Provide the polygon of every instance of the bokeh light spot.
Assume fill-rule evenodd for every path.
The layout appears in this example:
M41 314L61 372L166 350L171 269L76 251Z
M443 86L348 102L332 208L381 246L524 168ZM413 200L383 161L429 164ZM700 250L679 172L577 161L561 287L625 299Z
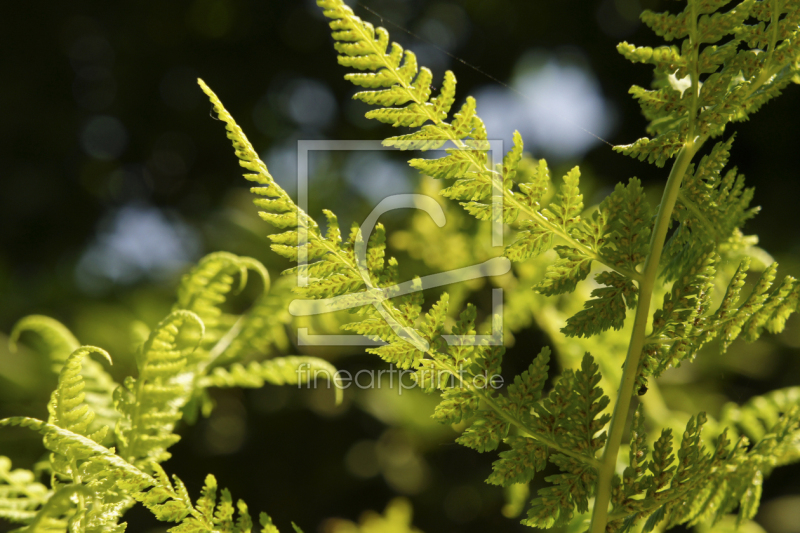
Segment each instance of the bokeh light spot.
M112 160L118 158L125 150L128 140L128 135L124 126L117 118L105 115L92 117L85 126L81 135L81 146L87 154L100 160Z

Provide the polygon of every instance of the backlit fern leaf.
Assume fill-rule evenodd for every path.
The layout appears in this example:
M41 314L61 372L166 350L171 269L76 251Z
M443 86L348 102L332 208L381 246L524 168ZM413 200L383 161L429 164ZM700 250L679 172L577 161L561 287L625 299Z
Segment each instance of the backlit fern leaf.
M293 296L292 291L294 284L293 279L286 277L281 277L271 284L269 292L263 293L243 317L240 331L232 340L229 346L222 352L221 357L225 361L235 361L254 356L265 357L277 352L286 352L290 345L286 329L292 318L287 308Z
M23 334L30 333L25 336L41 354L49 359L53 372L60 374L67 360L80 346L79 342L66 326L52 318L40 315L31 315L19 320L13 328L9 341L12 350L16 350L18 341ZM95 418L91 428L92 433L106 426L112 428L119 416L113 405L112 395L118 385L99 362L90 358L80 361L78 365L82 386L83 401L94 414ZM101 354L108 359L108 354L101 350Z
M12 352L17 350L17 343L24 332L29 332L37 334L33 339L35 348L48 358L53 365L55 372L59 372L63 364L71 353L80 346L79 342L68 328L53 318L41 315L30 315L19 320L14 326L9 336L9 345Z
M31 418L16 417L0 420L0 426L15 426L26 427L43 434L46 447L51 451L80 463L80 477L75 483L63 486L49 496L35 513L17 517L28 526L30 531L51 530L57 531L76 530L98 533L123 533L126 524L116 524L119 510L131 506L128 502L119 508L104 508L105 516L98 513L97 505L111 494L141 502L158 520L179 523L168 531L172 533L191 532L249 533L253 526L246 504L240 500L235 509L229 492L224 488L218 501L216 479L208 475L200 499L193 505L186 486L176 475L170 478L158 463L143 461L141 467L134 466L109 449L80 434ZM278 532L268 517L261 514L262 532ZM34 486L26 490L33 494L41 493L41 489ZM23 477L17 472L15 482L19 485ZM0 467L0 479L4 473Z
M516 242L507 248L505 255L516 262L546 252L557 238L563 240L588 262L599 261L633 279L640 277L632 268L617 265L600 251L598 241L593 244L583 237L587 229L601 240L604 229L587 220L588 228L581 228L582 197L578 188L580 171L575 167L565 177L557 199L545 207L540 206L549 176L546 166L529 182L518 182L517 170L523 150L522 137L515 131L513 146L501 164L494 165L489 162L485 126L476 113L476 102L471 96L447 123L455 92L455 77L450 71L446 73L439 96L431 99L430 85L432 76L428 69L418 67L415 55L389 40L388 32L363 21L341 0L318 0L331 26L340 64L372 72L347 74L346 78L358 85L381 91L364 91L356 94L356 98L372 104L399 106L370 111L367 116L398 126L421 128L411 133L387 139L384 144L408 150L428 150L441 148L448 140L456 146L447 150L447 156L439 159L411 159L410 165L436 178L456 180L440 193L459 202L468 212L480 220L493 220L513 223L518 220L522 228Z
M313 357L289 356L271 359L261 362L251 362L247 366L237 363L227 368L218 367L209 375L200 380L200 387L231 387L260 388L266 383L277 385L300 385L313 383L316 385L318 378L327 381L334 387L337 403L341 403L342 395L341 386L336 379L338 369L325 360Z
M29 470L23 469L12 469L12 464L10 459L4 456L0 456L0 519L19 524L26 524L33 520L37 513L37 509L43 505L51 497L51 491L42 484L36 481L35 474Z
M730 148L734 139L732 135L728 140L717 143L709 154L703 157L695 170L691 165L684 179L673 216L679 226L665 245L663 274L667 280L674 279L684 269L712 247L718 247L722 251L736 250L742 246L742 237L739 229L758 212L759 208L749 208L753 195L753 188L744 188L744 178L734 168L723 174L722 170L728 162Z
M109 428L105 426L98 432L90 435L90 428L95 418L95 413L86 402L85 381L81 374L84 358L93 353L97 353L111 363L110 355L106 351L96 347L84 346L75 350L66 360L60 372L57 389L53 393L48 408L50 415L50 423L79 434L87 436L97 442L101 442Z
M157 326L137 355L138 379L128 378L115 394L117 406L122 416L115 429L120 456L133 464L138 464L142 461L162 462L171 456L166 450L180 439L173 431L176 423L181 417L181 409L189 399L193 388L194 370L189 364L188 359L202 338L203 323L193 312L179 310L172 313Z
M800 300L800 282L787 275L777 287L773 287L778 265L774 263L764 270L747 298L740 302L741 293L750 263L749 259L744 259L732 278L717 310L712 313L710 305L713 290L716 259L706 254L675 283L671 292L665 296L664 306L654 314L653 331L648 338L643 363L647 373L657 376L666 369L693 357L706 344L719 338L722 354L740 335L747 343L757 340L765 330L775 334L782 331L789 316L796 311Z
M203 257L182 279L177 292L177 300L172 311L181 310L191 311L199 317L205 326L205 334L201 345L206 349L211 349L230 329L238 317L225 314L219 306L226 301L227 294L234 290L242 290L247 283L249 270L256 271L264 285L264 292L270 291L270 277L263 265L255 259L239 256L226 252L216 252ZM235 275L239 277L237 289L233 287Z
M795 2L743 0L724 12L719 11L727 2L704 2L691 0L680 14L644 12L641 20L666 41L680 40L679 46L637 47L623 41L617 50L631 61L652 64L655 68L655 82L652 91L635 86L630 91L639 102L645 115L650 121L648 132L655 137L641 139L630 145L614 147L619 152L652 162L661 167L688 142L694 142L697 136L705 138L719 136L728 123L746 119L790 83L796 71L795 63L800 51L800 27L796 22L798 9ZM758 21L754 26L747 23L754 16Z
M602 272L596 276L595 280L606 286L592 290L593 298L585 303L585 309L568 319L567 324L562 330L566 336L589 337L612 328L617 330L622 328L626 314L626 308L634 309L636 302L637 288L632 282L615 272Z

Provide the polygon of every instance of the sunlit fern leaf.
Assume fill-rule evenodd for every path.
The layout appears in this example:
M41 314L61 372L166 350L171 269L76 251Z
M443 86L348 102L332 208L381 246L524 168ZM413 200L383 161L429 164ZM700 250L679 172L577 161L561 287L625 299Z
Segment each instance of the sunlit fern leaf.
M314 300L355 294L367 284L356 263L354 250L362 236L356 227L351 231L349 239L343 243L340 232L336 229L323 236L316 222L299 209L275 182L238 126L213 92L200 80L201 86L211 100L221 120L226 123L229 138L231 138L242 165L257 172L246 177L267 186L253 188L254 193L276 199L277 204L269 204L271 211L280 213L280 221L272 216L262 216L267 222L282 228L299 224L298 229L272 236L274 250L292 259L300 259L303 251L310 262L289 270L287 274L301 274L307 276L308 283L295 290L301 295ZM385 260L383 251L385 246L382 226L378 225L371 237L367 250L366 264L372 283L379 288L395 282L397 263L393 258ZM369 350L404 368L409 368L421 358L417 343L404 342L393 330L388 339L389 344ZM390 314L403 320L405 331L413 331L412 336L420 336L412 327L420 312L419 294L412 294L396 300L383 299L381 304ZM378 337L386 333L385 326L376 321L364 321L348 327L362 335ZM307 235L307 244L298 247L297 256L285 243L294 242L301 232ZM327 212L329 228L338 228L335 216ZM462 122L473 120L467 109L462 116ZM263 207L268 205L257 201Z
M591 294L593 298L584 303L584 309L568 319L566 326L561 330L565 335L571 337L589 337L612 328L618 330L623 327L626 314L626 308L633 309L636 303L637 287L629 280L615 272L601 272L594 279L605 286L593 290Z
M574 516L575 508L580 513L588 512L588 499L592 495L593 487L597 475L594 469L572 458L558 453L549 459L560 468L563 473L549 476L544 479L552 484L538 491L538 498L534 499L523 523L532 527L548 528L568 524Z
M12 464L10 459L4 456L0 456L0 519L14 523L27 524L36 516L37 510L51 497L51 491L36 480L36 476L32 471L25 469L12 469Z
M618 51L631 61L652 64L655 68L655 81L653 91L634 86L631 90L650 122L648 132L655 137L641 139L630 145L614 147L618 151L661 166L688 141L694 142L697 136L719 136L729 122L746 119L790 83L796 71L794 64L800 54L800 25L793 23L800 15L794 2L744 0L723 11L718 11L727 3L690 1L680 14L643 12L642 19L655 33L668 41L681 39L680 46L636 47L625 42L618 45ZM753 15L759 20L755 25L746 24Z
M577 249L565 246L555 246L559 259L554 263L547 266L544 280L533 287L535 291L548 296L572 292L580 281L584 280L589 275L591 268L591 259Z
M641 161L647 161L654 164L659 168L664 166L668 160L678 153L685 143L677 132L668 132L653 139L641 138L631 144L615 146L614 149L622 154L637 158Z
M81 516L75 516L73 500L90 495L88 489L79 485L68 485L58 488L32 518L27 522L25 527L13 531L21 533L38 533L57 532L61 533L71 530L78 531L85 526ZM113 533L122 531L118 529L108 529Z
M247 283L249 270L256 272L263 283L265 292L269 291L270 285L269 275L263 265L256 260L248 257L242 257L226 252L216 252L206 256L182 278L173 310L185 310L193 312L202 320L205 326L205 334L202 344L208 350L229 331L238 317L225 314L220 307L232 291L241 291ZM238 287L234 287L235 276L239 276Z
M269 292L262 294L242 318L240 330L221 354L219 361L236 361L248 357L257 357L261 358L271 355L276 352L284 352L289 349L290 344L286 329L292 318L288 310L289 303L295 296L291 293L295 282L289 277L281 277L271 284Z
M640 404L635 411L631 429L628 465L623 472L622 478L617 477L616 482L620 483L615 488L612 498L612 502L614 510L629 516L635 516L636 512L641 509L642 501L639 497L641 493L646 492L652 479L645 475L648 453L647 442L642 405ZM629 520L628 525L632 528L634 520Z
M69 356L81 345L65 325L52 318L40 315L30 315L18 321L13 328L9 341L13 352L21 336L27 332L35 334L24 337L30 339L39 352L50 360L52 370L57 374L61 372ZM90 431L99 431L103 426L113 427L119 415L113 407L112 393L118 386L100 363L90 358L82 361L79 365L80 377L82 381L82 393L86 396L83 400L96 417Z
M286 356L259 362L252 362L247 365L235 364L227 368L218 367L209 375L201 379L200 386L207 387L231 387L260 388L266 383L277 385L300 385L310 386L311 382L315 386L320 379L328 382L335 390L337 405L342 401L342 389L337 377L337 369L327 361L315 357L297 356Z
M453 387L444 391L441 396L442 400L436 407L432 416L435 420L453 424L457 424L469 419L473 416L479 405L479 398L472 391L463 389L459 387Z
M55 372L59 372L61 366L72 352L80 346L79 342L68 328L53 318L41 315L29 315L19 320L14 326L9 336L9 345L12 352L16 351L18 341L24 332L29 332L37 334L33 339L35 348L50 359L53 365Z
M115 394L116 404L122 416L115 429L120 455L135 465L144 460L162 462L171 455L165 450L180 439L173 431L176 423L181 417L181 409L189 399L193 388L194 370L189 364L188 359L202 338L203 324L197 315L189 311L179 310L172 313L157 326L137 355L138 378L128 378Z
M48 423L79 435L85 436L96 442L103 443L110 428L105 425L90 433L96 414L86 402L85 385L81 372L84 359L94 352L102 356L111 364L111 359L108 353L98 347L84 346L77 349L68 357L59 374L58 385L48 404L49 418ZM81 477L74 457L54 452L50 457L50 467L53 474L53 486L63 483L73 482ZM96 510L105 507L101 497L93 503ZM85 509L80 518L82 523L89 521ZM47 447L48 435L43 438Z
M570 399L569 424L561 424L562 428L566 429L565 441L569 443L571 448L578 452L591 457L604 445L606 438L604 428L611 418L609 414L602 414L610 402L599 386L601 379L598 366L590 354L586 352L582 360L580 369L575 372L574 393Z
M708 309L714 285L716 265L720 258L713 253L708 253L701 257L696 263L686 270L674 284L671 291L665 295L662 308L654 312L652 337L670 338L675 340L659 351L661 359L653 370L653 375L658 376L666 369L694 356L699 348L699 344L691 342L703 328L704 318L708 313ZM705 336L696 339L702 344L711 340Z
M505 438L504 442L510 446L510 450L500 452L498 460L494 461L492 474L486 479L487 483L507 487L513 484L531 482L536 472L541 472L547 466L548 453L546 447L538 443L534 439L515 435Z
M580 220L580 214L583 209L583 197L580 193L579 186L580 171L577 167L573 167L568 173L563 176L563 183L560 188L556 200L543 210L543 214L550 220L555 222L557 226L567 233L571 233L572 228L576 226Z
M514 262L520 262L539 255L545 252L551 248L553 244L553 234L547 230L535 221L524 221L520 224L523 230L519 232L514 243L505 248L504 255Z
M240 500L235 510L230 492L226 489L222 489L218 498L218 483L213 475L207 475L201 495L196 504L192 506L182 482L177 477L173 478L176 486L172 489L180 499L169 493L167 500L159 503L151 502L144 503L162 520L176 522L180 521L180 524L169 529L169 533L203 533L211 531L222 533L250 533L253 526L246 504ZM234 521L237 508L239 514ZM167 484L171 486L168 479Z
M359 85L382 90L359 92L357 98L367 102L402 106L371 111L366 115L398 126L421 127L418 131L386 139L384 144L402 149L428 150L441 148L448 140L456 146L447 150L447 156L439 159L411 159L412 166L434 177L455 180L440 194L458 201L471 214L481 220L492 220L513 223L523 214L523 231L516 242L505 252L509 258L520 261L539 254L550 248L556 235L566 240L573 247L591 255L586 261L599 260L614 269L613 262L599 252L602 235L595 235L595 243L588 248L580 243L584 238L579 229L583 203L578 187L579 172L576 167L566 175L558 199L540 211L540 204L550 175L542 161L544 171L535 173L531 182L520 181L517 170L523 149L521 136L515 132L513 147L495 169L488 161L485 126L476 113L476 102L470 96L448 124L447 113L454 97L455 77L448 71L439 97L430 101L429 85L431 77L427 69L419 69L414 56L395 43L389 44L388 32L382 28L377 29L358 18L342 0L317 0L329 19L341 64L372 72L349 74L345 77ZM497 193L499 210L493 207L493 193ZM601 228L591 228L590 233L598 233ZM633 273L628 269L622 269L627 276Z
M507 435L509 428L509 423L500 418L494 411L485 411L455 440L460 444L474 449L482 453L495 450Z
M652 211L646 197L640 181L636 178L631 178L626 186L621 183L617 185L613 193L605 198L598 211L603 213L603 219L609 221L609 230L604 236L603 253L617 265L634 270L639 264L643 263L649 248L652 220Z
M744 188L744 177L732 169L725 173L721 172L729 160L729 151L734 138L732 135L728 140L717 143L709 154L703 157L695 170L691 165L683 181L672 219L679 223L679 227L666 243L662 262L664 266L662 274L668 281L672 280L709 248L718 247L738 238L738 230L758 212L759 208L750 208L754 190Z
M83 460L90 460L104 465L110 469L115 469L119 475L124 476L129 483L137 482L140 489L151 485L153 479L136 467L126 461L109 449L84 436L37 419L26 417L13 417L0 420L0 427L16 426L30 429L43 435L46 448L52 452L76 459Z
M85 381L81 374L84 358L94 353L101 355L111 364L111 357L106 351L96 347L88 346L83 346L72 352L65 362L60 372L57 389L53 393L47 408L50 414L49 423L88 437L97 442L101 442L109 428L105 427L100 431L90 434L90 427L95 418L95 414L90 405L86 404Z
M711 464L715 468L703 470L706 479L690 491L685 490L681 493L691 505L673 505L671 523L688 523L692 525L712 519L716 521L739 508L737 523L741 524L754 516L758 509L763 480L777 466L800 459L800 404L798 391L794 388L775 391L765 396L754 398L741 407L728 404L723 414L722 423L733 424L734 434L743 427L752 432L754 443L750 446L747 438L741 437L731 451L726 449L727 438L724 433L720 437Z
M782 418L800 408L800 387L790 387L769 392L765 395L752 398L741 407L731 402L723 408L720 423L731 426L735 431L734 435L743 434L755 443L764 440L777 427L782 427ZM776 447L773 451L772 464L771 468L796 461L800 458L800 429L796 425L789 424L786 428L786 432L781 443L775 442Z
M530 414L530 409L533 404L541 399L543 390L548 374L551 351L549 347L543 347L529 367L521 374L514 377L514 381L508 387L508 408L515 416L526 416Z

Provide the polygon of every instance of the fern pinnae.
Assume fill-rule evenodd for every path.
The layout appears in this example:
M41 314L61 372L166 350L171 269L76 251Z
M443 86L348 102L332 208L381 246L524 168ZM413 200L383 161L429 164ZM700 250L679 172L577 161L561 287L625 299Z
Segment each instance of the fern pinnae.
M400 65L402 48L393 42L389 51L388 32L382 28L374 29L372 25L361 20L340 0L317 0L326 16L333 20L330 24L341 64L373 73L346 74L346 78L356 84L370 88L391 87L372 94L403 94L404 98L385 100L379 96L370 99L364 92L356 94L358 99L383 105L400 105L410 102L406 107L390 107L368 112L367 116L396 126L421 127L420 131L387 139L384 144L405 149L437 149L448 141L453 142L457 148L448 150L449 156L438 160L413 159L410 164L438 178L455 179L456 183L441 193L451 198L465 200L462 204L468 211L482 219L489 217L490 206L484 203L497 183L502 183L504 220L509 223L515 221L519 213L524 213L548 232L561 238L592 260L599 261L633 279L640 279L638 271L614 265L598 251L588 247L568 229L566 219L553 218L553 212L540 212L527 203L525 193L512 192L516 155L522 153L522 138L516 133L513 147L506 158L505 169L495 170L488 166L485 126L475 112L476 101L470 96L450 124L445 121L455 97L455 76L448 70L439 96L429 102L431 73L425 68L418 70L414 53L405 51L406 62ZM577 169L565 177L561 203L554 204L554 209L567 209L563 214L570 220L575 218L581 204L577 189ZM541 252L545 248L539 244L535 249Z
M341 403L343 398L343 389L336 367L324 360L314 357L292 356L286 356L259 362L251 362L247 366L237 363L232 365L228 368L217 367L211 373L200 380L199 385L203 387L231 387L260 388L266 383L277 385L284 385L288 384L301 386L322 377L333 385L335 393L337 405Z
M594 457L574 450L569 444L554 438L524 419L510 415L504 407L505 399L494 395L472 383L458 372L458 361L472 361L472 346L452 346L452 353L434 348L436 336L427 338L430 349L424 353L397 335L390 327L387 331L379 315L370 305L365 312L369 319L349 326L361 334L376 334L388 345L368 350L401 368L412 368L442 370L455 377L459 386L485 404L490 409L475 427L475 431L468 431L458 441L485 450L493 450L505 436L510 425L518 427L522 434L540 441L545 445L581 463L596 465L600 464ZM360 232L353 232L348 243L327 242L326 246L334 250L317 262L333 263L337 267L325 271L325 277L312 278L308 289L304 289L301 294L318 298L352 292L364 285L352 251ZM390 299L382 300L381 305L395 323L411 337L420 334L415 325L420 313L418 304L406 305L422 295L418 291L406 297L401 297L398 306ZM370 265L370 275L384 279L383 284L393 283L392 274L388 271L397 263L391 259L385 262L381 260ZM220 113L220 118L228 123L229 136L235 136L239 130L232 118L224 109L216 96L208 89L207 93ZM474 334L474 308L469 306L462 317L462 330L454 330L454 334ZM234 142L238 154L251 154L257 156L245 137L238 137ZM321 239L317 225L308 217L309 239ZM293 204L287 203L289 211L298 219L307 217ZM477 359L480 363L490 351L489 347L481 347ZM251 165L267 175L264 164L256 161ZM286 193L271 192L276 198ZM378 226L376 235L384 231ZM372 245L383 247L382 241ZM317 291L316 286L325 288ZM431 359L422 359L426 355Z
M21 336L26 333L33 334L32 343L50 362L51 368L57 375L61 373L67 360L81 346L78 340L66 326L53 318L41 315L30 315L19 320L15 325L9 338L9 344L12 351L16 351ZM96 432L104 426L113 427L119 417L113 405L112 396L118 385L100 363L90 358L82 359L77 365L80 370L80 381L85 402L96 417L93 428ZM108 354L98 348L100 354L110 361Z
M215 351L214 345L220 341L231 328L230 318L225 316L219 306L224 302L228 293L241 291L248 283L248 270L256 272L263 282L265 294L270 288L270 277L265 267L255 259L239 256L226 252L216 252L203 257L194 268L184 276L178 289L177 300L172 310L184 309L193 312L201 319L206 329L203 344L206 349ZM233 286L235 275L239 277L238 287ZM216 349L220 354L223 350Z
M0 518L16 523L26 523L35 517L38 508L45 504L52 493L49 489L37 481L34 473L26 469L12 469L12 464L10 459L4 456L0 456Z
M60 371L60 366L74 350L80 346L79 342L68 328L53 318L41 315L29 315L19 320L14 326L9 336L9 347L12 352L16 352L18 342L22 334L27 331L35 333L43 346L47 356L51 361L56 372Z
M101 442L109 428L105 426L101 427L96 433L90 434L89 429L95 418L95 413L85 401L86 397L84 379L81 374L83 359L93 353L100 355L112 364L111 356L103 349L91 346L84 346L75 350L66 360L60 372L57 389L53 393L48 408L50 415L50 423L79 434L87 436L97 442Z
M204 329L203 323L197 315L189 311L179 310L173 312L156 327L137 355L138 379L128 378L115 394L117 405L123 416L117 424L115 431L121 456L132 463L147 459L161 463L170 456L165 450L180 439L173 432L174 426L181 417L181 409L189 399L194 378L194 369L189 366L188 358L200 343ZM195 343L180 343L177 338L188 330Z

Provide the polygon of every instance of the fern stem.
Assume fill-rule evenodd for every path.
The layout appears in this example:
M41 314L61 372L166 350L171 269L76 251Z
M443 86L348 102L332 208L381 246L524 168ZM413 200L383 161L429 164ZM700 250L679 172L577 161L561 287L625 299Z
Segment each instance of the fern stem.
M705 139L695 143L689 141L680 151L670 173L663 194L650 244L650 250L645 263L643 278L639 286L639 295L632 334L624 366L623 374L613 414L596 487L596 496L593 512L590 533L603 533L606 527L613 478L625 425L629 412L639 365L639 361L646 337L645 333L650 313L650 305L663 249L682 180L693 157Z

